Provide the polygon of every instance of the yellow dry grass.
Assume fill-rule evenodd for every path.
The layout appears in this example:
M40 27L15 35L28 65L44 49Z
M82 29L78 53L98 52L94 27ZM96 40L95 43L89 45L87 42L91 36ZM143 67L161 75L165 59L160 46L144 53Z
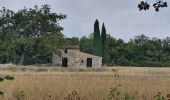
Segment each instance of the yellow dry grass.
M76 90L81 98L81 100L101 100L106 99L110 88L114 86L114 83L113 72L109 71L99 72L53 72L49 71L41 72L26 71L26 72L19 71L13 72L5 70L5 71L0 70L0 75L11 75L15 77L15 81L5 81L1 83L0 84L0 90L4 91L5 92L5 96L0 98L0 100L17 100L17 98L21 97L21 95L20 91L24 91L24 96L20 99L23 100L64 100L64 98L69 95L68 94L74 90ZM153 98L156 93L160 91L161 92L165 95L165 94L170 93L170 69L168 68L117 68L120 75L119 83L123 85L120 89L124 92L127 91L131 93L138 92L137 99L138 100L151 100L155 99Z

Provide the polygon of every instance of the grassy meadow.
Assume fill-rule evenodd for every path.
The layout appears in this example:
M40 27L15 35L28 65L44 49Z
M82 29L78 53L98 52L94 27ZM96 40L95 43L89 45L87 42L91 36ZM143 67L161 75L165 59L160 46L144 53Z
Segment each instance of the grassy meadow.
M6 94L0 98L0 100L68 100L65 98L70 95L75 91L76 91L75 95L79 98L74 100L107 100L108 95L110 88L115 86L114 83L114 74L111 70L113 68L105 68L105 70L90 69L72 70L70 71L65 69L59 68L46 68L48 67L40 68L19 68L1 68L0 75L11 75L15 77L15 80L11 81L6 80L0 84L0 89ZM123 67L116 67L120 76L121 77L117 80L122 86L120 87L121 93L130 92L128 93L132 94L136 93L137 95L135 100L154 100L154 96L159 92L166 96L167 93L170 93L170 68L149 68L129 67L131 68ZM41 70L45 68L47 70Z

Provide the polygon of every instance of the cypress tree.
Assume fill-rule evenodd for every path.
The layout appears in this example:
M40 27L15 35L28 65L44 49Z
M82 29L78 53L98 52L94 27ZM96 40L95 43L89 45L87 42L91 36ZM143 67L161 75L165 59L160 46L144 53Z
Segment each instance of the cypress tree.
M101 38L102 52L103 62L104 64L106 62L107 54L106 40L106 31L104 23L103 23L102 27Z
M93 35L94 33L93 42L93 54L99 56L101 56L102 55L101 50L102 52L101 47L101 41L100 36L99 23L97 19L96 20L94 26L94 31Z

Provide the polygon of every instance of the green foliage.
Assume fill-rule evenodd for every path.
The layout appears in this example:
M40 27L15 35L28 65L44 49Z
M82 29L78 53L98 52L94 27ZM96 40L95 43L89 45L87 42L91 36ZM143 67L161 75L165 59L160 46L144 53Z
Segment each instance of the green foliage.
M93 47L93 37L89 37L91 36L87 37L83 36L85 37L80 38L80 50L87 53L93 54L93 50L92 45Z
M1 51L0 58L0 63L15 63L24 64L45 63L50 62L52 57L51 57L53 52L58 48L62 47L64 43L63 44L64 37L61 32L64 29L57 23L61 20L66 18L66 16L62 14L59 14L51 12L50 9L51 9L49 5L42 5L39 9L39 7L35 5L34 8L28 8L30 9L25 8L17 11L17 12L12 11L3 7L0 11L0 53Z
M154 96L155 100L165 100L165 98L166 97L162 96L161 92L159 92Z
M166 38L162 40L157 38L151 38L147 37L144 35L139 35L141 36L137 36L133 39L132 39L127 43L125 43L120 40L115 40L111 37L108 37L109 42L108 43L109 50L110 60L111 61L118 65L131 66L155 66L153 67L160 66L168 66L169 64L169 59L170 53L166 50L169 50L170 45L167 43L170 43L169 38Z
M119 88L122 86L118 83L119 75L117 70L113 69L112 72L113 70L114 78L114 84L115 86L111 88L110 89L108 97L108 100L120 100L121 96L121 93Z
M167 96L163 96L161 92L158 92L154 97L155 100L170 100L170 94L167 94Z
M12 77L8 75L4 77L6 80L14 80L14 77Z
M111 36L107 34L106 35L106 49L107 51L105 55L107 55L107 57L104 57L106 61L105 64L108 65L115 65L126 66L135 66L154 67L169 67L170 65L170 38L168 37L164 39L154 38L150 38L142 34L143 35L136 36L128 42L126 43L121 39L116 39ZM93 42L92 44L93 37L89 36L90 37L84 37L80 38L80 50L88 53L92 53L94 51L91 49L92 47Z
M122 99L127 100L137 100L135 99L138 94L137 92L133 93L134 94L130 94L127 92L124 93L124 98Z
M73 38L66 38L65 41L65 45L79 45L80 41L79 42L79 38L75 37L71 37Z
M98 56L102 56L101 42L101 38L100 34L99 23L97 19L96 20L94 26L94 31L93 35L94 33L93 42L93 54Z
M170 94L167 94L167 99L170 100Z
M156 0L156 3L153 4L153 6L156 12L158 12L160 8L163 8L168 6L167 2L166 2L163 0ZM144 10L146 11L149 10L150 6L150 3L149 5L147 1L141 1L138 5L139 11Z
M123 66L127 66L130 65L130 62L128 61L129 60L124 57L119 57L121 58L118 58L116 63L119 65Z
M107 49L106 38L106 31L104 23L103 22L102 29L101 33L100 35L99 23L97 19L96 20L94 24L93 40L92 52L93 50L92 54L103 57L103 64L105 64L107 60L108 56L107 50L108 48Z
M121 93L118 88L112 87L114 88L110 88L109 97L108 95L108 100L120 100L121 96Z
M80 45L80 49L81 51L103 57L103 63L106 65L110 65L133 66L164 67L162 66L169 67L170 65L170 38L168 37L164 39L154 38L150 38L144 35L143 34L135 37L128 42L125 42L121 39L116 39L106 33L105 25L103 23L101 34L100 33L99 24L98 20L95 21L93 34L88 37L76 38L78 37L65 38L62 32L63 28L59 25L59 21L66 18L66 15L51 12L51 9L49 5L43 5L40 7L36 6L33 8L25 8L15 12L4 7L0 11L0 63L11 63L24 65L33 64L37 64L52 63L52 53L62 54L56 49L61 48L65 45Z
M103 63L104 65L107 61L108 56L107 51L106 38L106 31L104 23L103 24L102 26L101 39L102 51Z
M4 78L0 77L0 82L4 81Z
M4 96L4 94L1 90L0 92L0 96Z

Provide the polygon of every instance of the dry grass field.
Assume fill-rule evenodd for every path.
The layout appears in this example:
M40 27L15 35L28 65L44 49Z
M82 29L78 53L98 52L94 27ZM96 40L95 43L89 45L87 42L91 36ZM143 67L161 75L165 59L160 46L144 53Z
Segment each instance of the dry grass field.
M113 68L107 68L107 70L97 72L97 71L84 71L70 71L72 72L66 71L43 70L38 71L31 70L15 70L15 68L11 69L8 68L8 70L2 69L0 71L0 75L11 75L15 77L15 80L11 81L5 81L1 83L0 84L0 90L4 91L5 95L5 96L1 97L0 100L64 100L64 98L68 96L74 90L78 92L78 96L82 99L79 100L106 100L109 92L109 88L114 87L114 76L112 71L110 70ZM122 85L120 88L122 92L122 93L127 91L128 92L133 94L133 93L137 92L137 96L136 100L154 100L154 96L158 91L162 92L165 96L165 94L170 93L170 68L144 68L132 67L128 68L122 67L117 67L118 73L121 77L117 81Z

